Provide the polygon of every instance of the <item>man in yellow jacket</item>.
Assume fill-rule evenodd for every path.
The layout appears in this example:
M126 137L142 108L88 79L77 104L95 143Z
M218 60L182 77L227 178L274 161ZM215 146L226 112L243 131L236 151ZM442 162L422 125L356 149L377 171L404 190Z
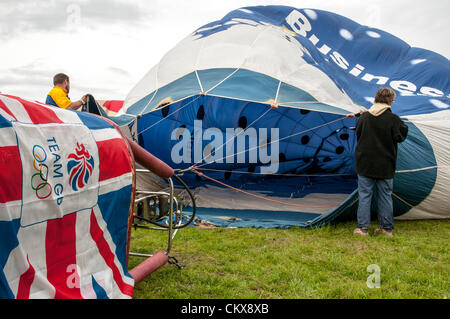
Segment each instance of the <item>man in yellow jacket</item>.
M85 94L79 101L72 102L68 96L70 89L70 81L68 75L61 73L59 73L54 76L53 81L54 86L52 90L48 94L46 100L46 104L55 106L66 109L71 109L76 110L83 106L87 103L87 97Z

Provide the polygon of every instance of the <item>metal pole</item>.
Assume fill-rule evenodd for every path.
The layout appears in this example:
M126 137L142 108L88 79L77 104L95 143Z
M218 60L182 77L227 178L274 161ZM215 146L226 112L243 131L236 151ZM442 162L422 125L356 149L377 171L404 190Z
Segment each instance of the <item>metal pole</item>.
M171 178L169 178L170 190L170 202L169 207L170 205L169 212L169 226L168 230L169 234L167 253L168 255L170 252L170 250L172 245L172 241L173 237L172 238L173 226L173 207L174 191L174 187L173 182Z

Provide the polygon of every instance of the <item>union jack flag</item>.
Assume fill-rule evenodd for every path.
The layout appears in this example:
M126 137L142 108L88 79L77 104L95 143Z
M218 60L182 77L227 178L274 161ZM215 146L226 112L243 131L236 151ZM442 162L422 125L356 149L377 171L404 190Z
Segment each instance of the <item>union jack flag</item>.
M65 110L7 95L0 94L0 298L132 298L134 281L127 269L127 244L129 219L133 193L133 162L126 143L114 126L98 117L81 112Z

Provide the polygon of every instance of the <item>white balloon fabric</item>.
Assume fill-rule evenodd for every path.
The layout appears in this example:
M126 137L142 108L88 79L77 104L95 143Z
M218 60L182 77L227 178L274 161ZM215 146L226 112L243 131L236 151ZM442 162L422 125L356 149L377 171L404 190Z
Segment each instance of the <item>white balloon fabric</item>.
M426 49L415 48L385 31L361 25L340 15L320 10L295 8L284 6L257 6L234 10L221 19L203 26L188 36L165 55L129 93L121 109L117 109L112 118L126 130L131 127L142 146L176 168L185 168L195 163L207 166L217 179L278 201L282 199L297 206L263 203L259 200L219 200L225 194L222 189L206 192L206 181L197 178L195 185L203 195L200 206L231 211L220 213L232 217L240 210L239 220L232 225L256 226L275 225L282 227L288 225L314 226L323 224L339 217L354 216L357 202L356 177L354 170L355 119L344 118L346 114L369 108L373 103L376 91L383 86L396 90L397 98L391 109L409 125L409 137L399 147L396 177L394 181L394 214L401 219L450 218L450 198L447 194L450 183L450 145L447 140L450 133L450 64L447 58ZM181 163L174 161L171 152L178 141L170 138L174 130L193 132L195 120L202 122L202 133L209 128L216 128L225 133L227 128L257 129L266 128L279 128L280 153L278 174L261 174L262 164L206 163L204 158ZM318 214L309 215L300 222L287 217L280 223L281 215L288 212ZM334 200L339 202L331 209L323 205ZM278 187L267 187L267 183L274 184ZM319 194L318 200L310 199Z

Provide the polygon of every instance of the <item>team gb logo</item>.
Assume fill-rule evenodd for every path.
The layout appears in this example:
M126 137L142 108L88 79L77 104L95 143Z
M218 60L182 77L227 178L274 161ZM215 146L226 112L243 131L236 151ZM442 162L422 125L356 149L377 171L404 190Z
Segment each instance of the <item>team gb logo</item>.
M81 189L88 183L89 179L93 172L94 166L94 158L90 154L83 144L77 143L77 147L74 153L69 154L67 168L69 176L69 183L74 191Z

